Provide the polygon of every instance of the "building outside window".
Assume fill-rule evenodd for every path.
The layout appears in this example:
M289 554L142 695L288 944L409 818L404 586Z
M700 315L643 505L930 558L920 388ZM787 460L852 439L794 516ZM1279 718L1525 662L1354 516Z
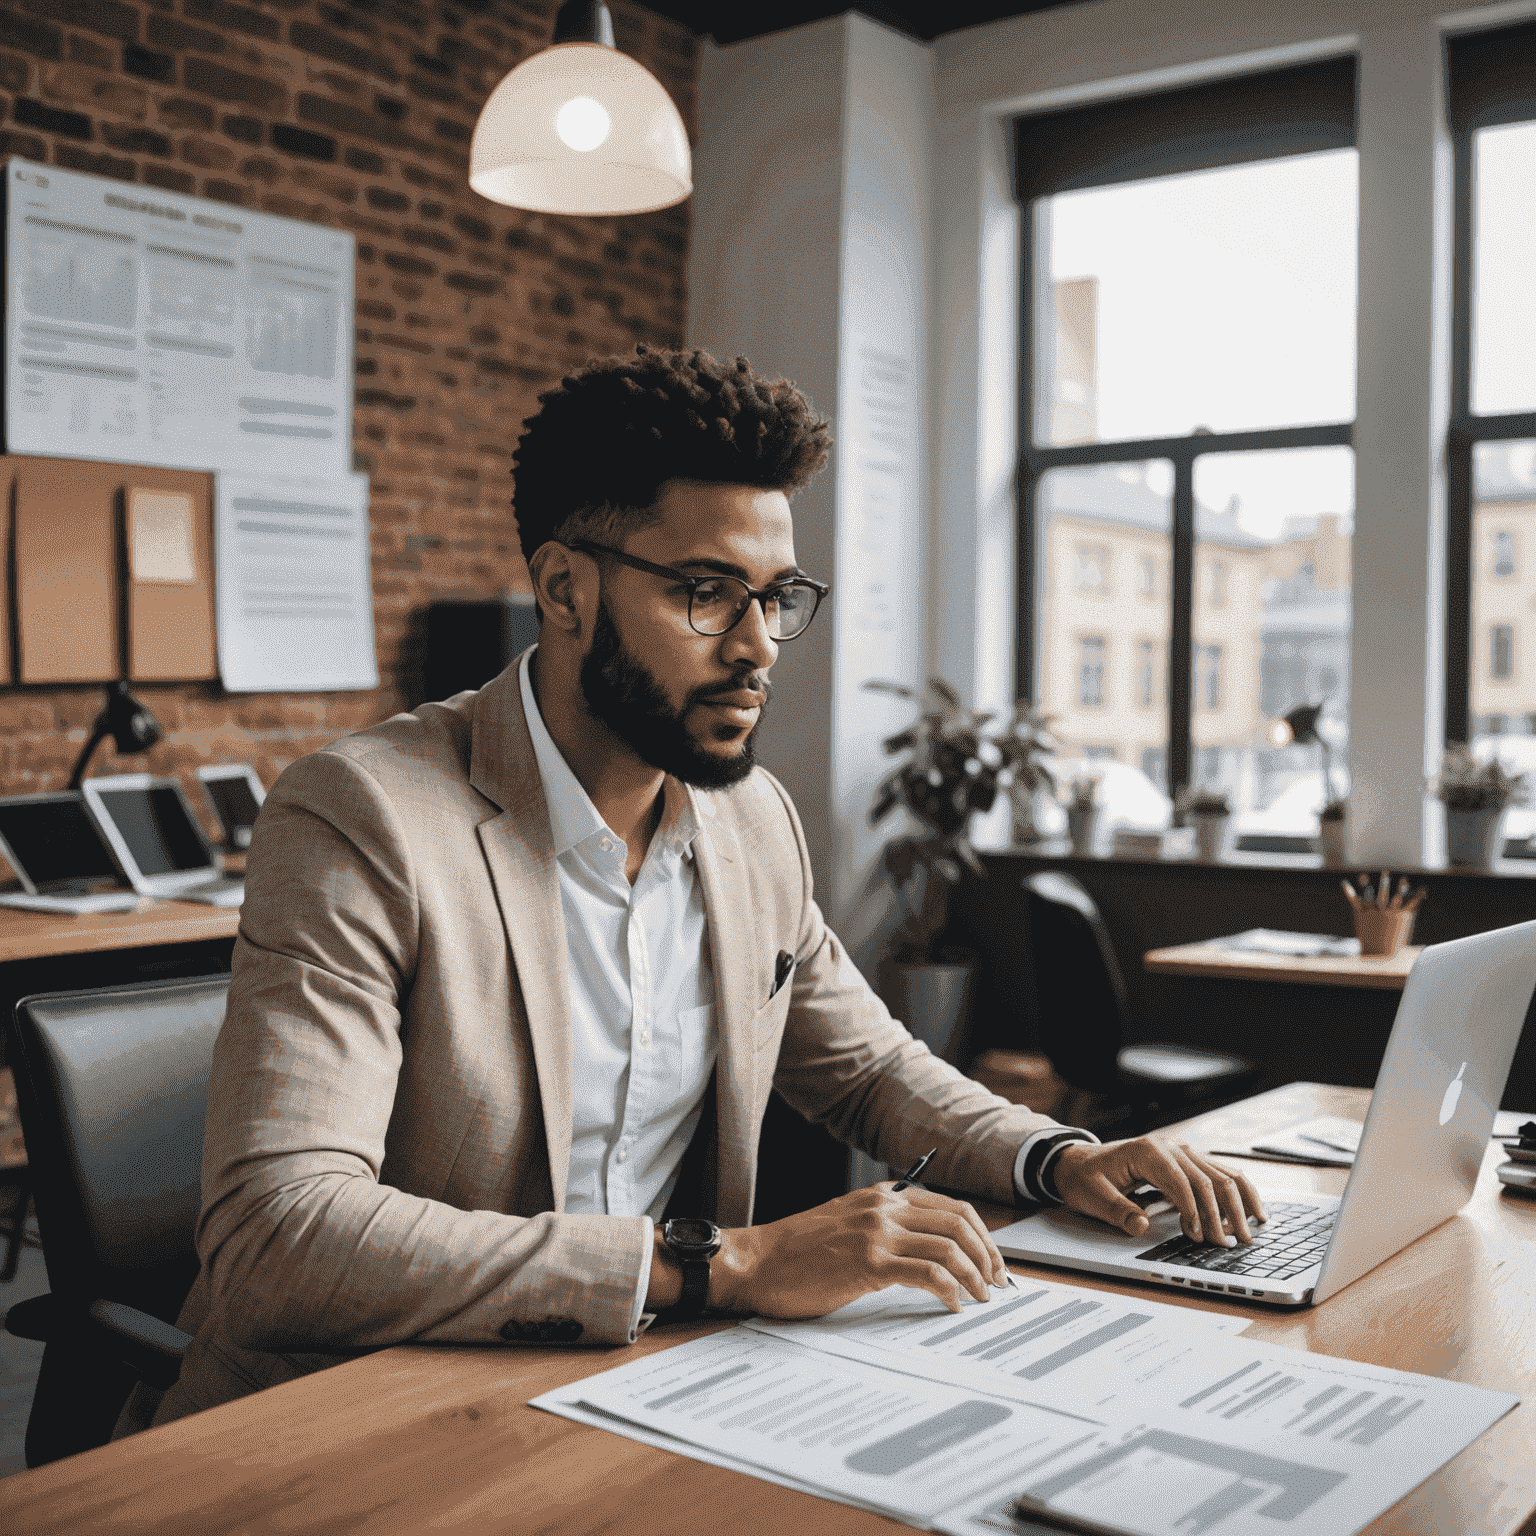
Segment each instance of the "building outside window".
M1492 626L1490 638L1491 675L1494 680L1509 680L1514 674L1514 630L1511 624L1497 624ZM1502 721L1498 734L1503 734Z
M1141 641L1137 648L1137 701L1143 708L1153 705L1155 688L1154 666L1155 648L1153 642Z
M1104 702L1104 665L1105 643L1102 637L1083 637L1080 642L1079 685L1078 703L1085 708L1100 708Z
M1068 752L1113 739L1119 761L1140 766L1167 793L1210 766L1243 818L1310 836L1324 795L1316 754L1268 746L1269 720L1300 704L1323 702L1336 771L1347 770L1356 308L1358 174L1354 140L1355 62L1342 59L1016 119L1015 189L1026 210L1024 275L1029 359L1021 392L1021 626L1016 668L1022 689L1052 716ZM1085 541L1104 546L1107 566L1126 564L1166 649L1123 648L1092 706L1076 637L1091 619L1076 552ZM1149 660L1166 684L1148 689Z
M1108 567L1111 553L1105 544L1078 544L1075 553L1074 572L1076 585L1080 590L1103 593L1108 589Z
M1494 535L1494 575L1501 577L1509 577L1516 574L1515 548L1514 532L1510 529L1497 529Z

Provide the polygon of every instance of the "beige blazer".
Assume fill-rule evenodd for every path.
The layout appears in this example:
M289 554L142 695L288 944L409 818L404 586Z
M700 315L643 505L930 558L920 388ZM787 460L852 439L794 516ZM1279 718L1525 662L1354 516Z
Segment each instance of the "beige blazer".
M296 762L274 786L255 828L225 1024L215 1050L205 1141L199 1275L179 1321L196 1338L156 1424L336 1362L348 1353L412 1340L486 1343L551 1338L622 1344L652 1227L646 1218L563 1214L570 1136L573 1071L564 932L552 837L514 665L482 689L390 719ZM803 828L780 784L760 770L729 791L694 794L703 829L695 844L716 981L718 1142L708 1163L714 1218L725 1227L751 1223L759 1127L773 1085L802 1113L879 1160L902 1167L936 1144L932 1181L1008 1202L1016 1149L1044 1119L996 1097L936 1059L888 1015L825 924L814 900ZM770 997L780 950L797 957L792 982ZM140 1394L127 1415L142 1424L154 1406Z

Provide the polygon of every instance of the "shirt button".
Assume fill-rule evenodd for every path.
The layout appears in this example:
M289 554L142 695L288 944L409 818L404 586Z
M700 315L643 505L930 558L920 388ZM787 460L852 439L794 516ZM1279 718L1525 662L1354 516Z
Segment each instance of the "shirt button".
M614 845L611 839L604 837L601 841L600 846L603 852L611 852Z
M621 1163L625 1162L627 1159L627 1150L623 1148L620 1148L617 1154L617 1161Z
M650 1033L647 1031L641 1034L640 1039L640 1044L643 1046L649 1046L651 1038Z

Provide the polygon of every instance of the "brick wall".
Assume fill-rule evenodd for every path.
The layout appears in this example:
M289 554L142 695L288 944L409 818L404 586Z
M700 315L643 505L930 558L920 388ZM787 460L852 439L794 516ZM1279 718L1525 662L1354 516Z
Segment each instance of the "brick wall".
M422 611L433 599L527 588L510 508L510 453L537 394L588 357L628 350L638 340L676 346L683 338L688 206L639 217L560 220L490 205L467 187L468 144L480 105L505 72L549 40L558 0L135 0L0 0L0 152L351 230L358 237L355 460L372 481L373 579L381 688L369 694L227 696L215 685L136 688L166 729L167 741L142 757L119 759L104 745L94 771L181 772L205 760L250 760L268 784L294 758L416 701ZM0 793L61 788L102 696L98 688L0 688ZM648 66L670 90L691 130L697 68L694 36L636 6L610 0L618 45Z

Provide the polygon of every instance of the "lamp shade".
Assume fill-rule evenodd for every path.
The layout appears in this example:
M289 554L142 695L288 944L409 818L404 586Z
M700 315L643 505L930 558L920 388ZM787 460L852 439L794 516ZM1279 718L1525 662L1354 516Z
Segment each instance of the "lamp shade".
M572 42L554 46L520 63L495 88L481 112L471 143L470 186L482 196L502 204L540 212L589 216L645 212L675 204L692 193L691 158L684 124L666 89L642 66L616 49L598 43Z

